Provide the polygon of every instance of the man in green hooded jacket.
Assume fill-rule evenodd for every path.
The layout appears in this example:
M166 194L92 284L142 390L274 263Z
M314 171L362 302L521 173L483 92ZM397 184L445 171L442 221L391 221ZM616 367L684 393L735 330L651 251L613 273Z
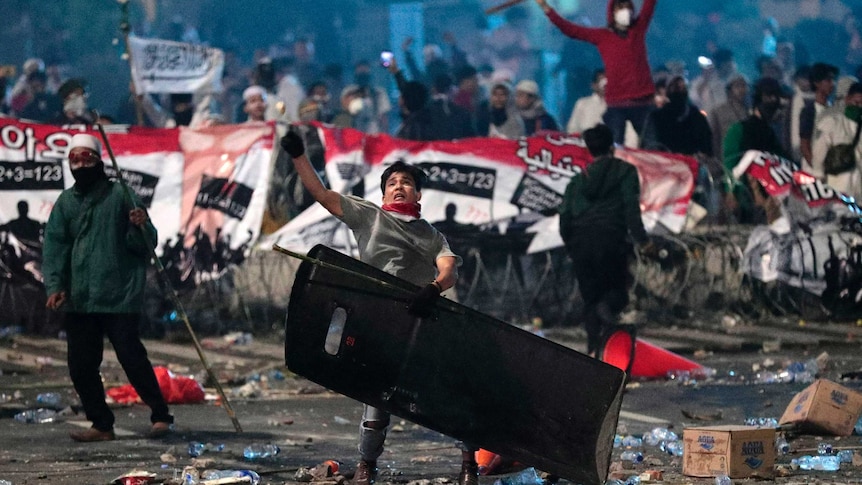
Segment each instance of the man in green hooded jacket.
M139 315L142 305L150 249L156 240L156 231L136 197L133 201L123 186L107 179L101 157L101 144L96 137L86 134L75 134L70 141L68 158L75 185L61 193L52 210L45 231L43 259L44 281L48 298L46 306L53 310L65 309L69 373L87 417L93 424L90 429L70 432L71 439L81 442L114 440L114 416L105 402L105 393L99 370L102 360L104 337L108 337L129 380L141 398L152 409L149 437L160 437L170 432L173 420L138 332Z
M561 235L572 261L580 292L584 301L584 321L588 339L587 353L594 356L599 350L602 328L617 323L619 314L628 303L628 257L631 252L631 240L643 247L651 247L641 219L640 204L640 187L637 169L632 165L613 156L613 133L607 125L600 124L585 131L582 136L594 160L581 174L573 176L566 189L563 201L559 207Z

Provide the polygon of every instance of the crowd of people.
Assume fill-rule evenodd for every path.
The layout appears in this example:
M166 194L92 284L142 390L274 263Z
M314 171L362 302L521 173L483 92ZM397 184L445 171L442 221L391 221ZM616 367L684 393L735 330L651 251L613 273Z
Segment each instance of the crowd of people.
M570 114L561 120L544 104L542 75L527 62L533 51L525 24L529 11L522 5L504 11L505 22L479 45L460 45L452 33L443 34L441 45L430 43L422 47L422 59L414 58L414 39L404 38L400 52L378 60L357 60L348 76L340 64L322 65L315 57L313 42L303 36L292 39L289 45L258 50L252 66L244 68L236 57L227 55L222 93L135 94L134 89L112 109L90 110L86 79L63 79L58 68L35 58L25 61L17 78L0 77L6 93L0 111L6 115L36 122L63 125L102 122L162 127L191 126L276 120L286 122L319 121L372 134L385 133L412 140L446 140L478 136L513 139L547 131L581 133L601 122L612 128L615 144L697 156L703 167L701 181L711 181L697 201L722 221L749 223L764 222L763 213L749 204L754 198L746 181L734 180L728 173L747 148L767 150L799 162L803 169L850 196L862 198L862 168L857 165L841 172L824 164L832 146L854 142L862 95L856 74L824 62L797 65L792 44L780 36L774 20L767 21L754 77L741 73L733 50L718 46L700 61L700 71L694 76L678 62L650 66L646 39L657 1L645 0L639 8L630 0L609 0L606 26L584 26L560 16L546 0L534 0L553 26L568 37L594 45L599 58L589 85L592 94L576 100ZM860 38L852 12L847 22L851 45L845 46L850 63ZM856 148L856 160L862 160L862 149Z

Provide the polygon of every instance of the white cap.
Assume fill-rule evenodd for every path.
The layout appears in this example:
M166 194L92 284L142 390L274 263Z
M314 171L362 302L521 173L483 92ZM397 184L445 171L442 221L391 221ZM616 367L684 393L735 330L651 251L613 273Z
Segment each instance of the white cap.
M534 96L538 96L539 92L539 88L537 83L532 80L522 80L517 84L515 88L516 92L521 92L533 95Z
M252 85L247 88L243 91L242 96L243 101L248 101L251 97L256 96L260 96L264 100L266 100L266 90L262 87L258 85Z
M101 156L101 142L95 136L87 134L80 133L73 136L69 144L69 152L74 148L81 147L87 148L95 152Z

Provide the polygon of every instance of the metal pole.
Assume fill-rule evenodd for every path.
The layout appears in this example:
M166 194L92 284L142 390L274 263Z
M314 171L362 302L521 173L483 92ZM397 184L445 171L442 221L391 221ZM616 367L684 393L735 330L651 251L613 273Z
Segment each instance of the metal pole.
M195 348L203 366L222 400L223 405L237 432L242 432L242 428L228 399L222 387L213 371L187 316L183 306L176 293L165 271L164 267L155 252L155 242L150 240L147 232L141 226L141 232L150 251L150 256L157 270L158 275L162 278L167 293L173 304L178 315L184 323L192 339ZM134 203L131 190L123 179L121 170L118 165L102 124L98 123L96 125L103 139L114 169L117 173L120 183L125 190L127 196L132 204Z

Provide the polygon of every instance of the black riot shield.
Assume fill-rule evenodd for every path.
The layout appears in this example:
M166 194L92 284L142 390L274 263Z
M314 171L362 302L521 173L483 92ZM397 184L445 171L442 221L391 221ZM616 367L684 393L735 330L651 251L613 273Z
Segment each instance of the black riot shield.
M326 247L317 245L307 256L329 264L301 263L293 286L286 323L285 359L289 370L340 393L426 427L578 483L602 484L607 474L626 375L619 369L443 298L438 299L434 316L423 320L408 314L406 307L410 297L418 288L407 282ZM347 272L328 266L334 264Z

